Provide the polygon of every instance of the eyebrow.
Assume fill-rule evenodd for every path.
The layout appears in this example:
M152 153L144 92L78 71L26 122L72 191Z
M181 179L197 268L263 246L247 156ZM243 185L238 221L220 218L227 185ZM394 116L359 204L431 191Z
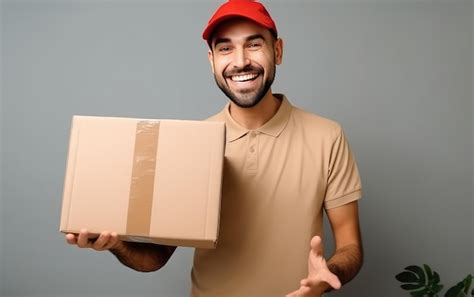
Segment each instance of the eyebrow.
M246 42L257 39L261 39L265 40L265 39L262 34L254 34L246 37L245 40ZM219 43L221 43L231 42L231 38L216 38L214 45L215 48Z

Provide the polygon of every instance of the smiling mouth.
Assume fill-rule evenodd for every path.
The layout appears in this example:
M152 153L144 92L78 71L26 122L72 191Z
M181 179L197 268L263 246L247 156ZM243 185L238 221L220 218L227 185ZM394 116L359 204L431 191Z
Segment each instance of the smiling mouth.
M257 73L248 73L250 74L246 74L234 75L228 77L234 82L245 82L254 80L260 75Z

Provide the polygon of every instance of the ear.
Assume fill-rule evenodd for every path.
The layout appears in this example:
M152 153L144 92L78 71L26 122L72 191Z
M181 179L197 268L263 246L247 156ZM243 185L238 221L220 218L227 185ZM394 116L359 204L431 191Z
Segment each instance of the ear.
M274 46L275 50L275 63L276 65L280 65L282 63L283 53L283 40L280 38L278 38L275 42Z
M208 54L208 58L211 68L212 73L214 74L214 67L213 54L212 50L209 49Z

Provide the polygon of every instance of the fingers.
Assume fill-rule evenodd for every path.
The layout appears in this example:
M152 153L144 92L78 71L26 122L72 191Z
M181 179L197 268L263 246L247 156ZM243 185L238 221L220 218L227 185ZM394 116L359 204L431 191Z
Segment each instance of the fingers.
M81 248L86 248L91 247L89 241L89 234L87 230L86 229L82 229L79 234L78 237L77 242L77 246Z
M101 233L97 239L93 244L92 248L98 251L107 250L112 248L116 246L119 240L118 241L118 236L116 232L111 232L105 231Z
M93 249L98 250L103 250L105 246L109 243L110 237L110 233L107 231L103 231L105 232L102 232L92 245Z
M107 250L116 247L120 241L116 232L103 231L97 238L91 238L91 234L85 229L81 229L78 235L72 233L66 234L66 240L68 244L75 245L80 248L90 248L99 251Z
M301 286L299 290L298 291L298 295L296 296L302 296L300 297L306 296L304 297L309 296L314 296L314 294L312 294L311 288L307 286Z
M332 288L336 289L340 289L342 285L340 281L337 276L331 273L331 275L329 275L327 280L326 281Z
M70 234L66 234L65 239L66 237L66 242L69 244L73 245L77 244L77 238L75 234L69 233Z
M301 286L299 289L291 293L286 295L285 297L316 297L314 293L311 290L311 288L305 286ZM320 296L319 294L318 296Z
M314 287L319 287L324 283L325 283L330 286L334 289L340 289L342 285L340 281L337 276L328 270L325 270L320 272L317 276L308 278L301 280L300 284L301 286Z
M325 283L331 287L332 288L336 290L340 289L342 285L337 277L335 277L333 278L327 279L327 280L323 282ZM306 286L310 286L308 287L314 286L318 284L321 285L320 281L308 280L306 284Z
M311 250L319 256L320 255L322 255L323 246L322 245L322 241L320 237L321 236L314 236L311 240L310 244L311 246Z
M110 237L108 243L107 243L104 245L104 249L108 250L116 247L120 242L119 237L118 239L118 234L116 232L112 232L111 234L110 232Z

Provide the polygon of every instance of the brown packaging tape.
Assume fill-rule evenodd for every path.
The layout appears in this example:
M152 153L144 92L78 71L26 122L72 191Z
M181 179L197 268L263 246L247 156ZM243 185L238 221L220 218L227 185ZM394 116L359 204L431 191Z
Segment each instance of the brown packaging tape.
M148 236L150 231L151 214L153 199L154 184L159 132L159 122L153 121L141 121L137 123L131 182L130 188L128 214L126 230L127 234L139 236Z

